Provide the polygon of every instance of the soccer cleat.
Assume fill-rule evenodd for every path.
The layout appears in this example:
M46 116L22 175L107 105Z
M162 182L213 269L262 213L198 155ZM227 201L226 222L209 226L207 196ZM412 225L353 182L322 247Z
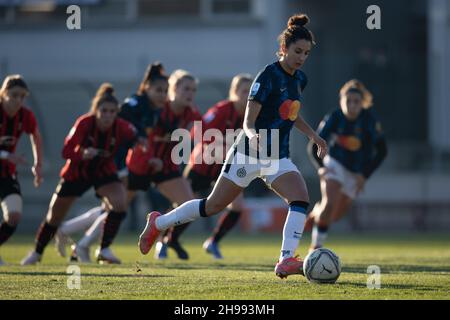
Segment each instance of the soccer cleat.
M155 247L155 259L161 259L159 260L166 259L168 256L168 251L167 253L168 245L161 241L158 241Z
M41 259L42 255L34 251L30 251L26 257L21 261L21 265L33 265L41 261Z
M303 272L303 262L302 260L297 258L298 257L289 257L289 258L282 259L284 260L278 262L275 267L275 274L282 279L288 277L289 275L298 274L304 275Z
M151 249L160 232L156 227L155 222L157 217L161 216L162 215L158 212L154 211L147 215L147 222L145 227L139 238L139 240L138 245L142 254L147 254Z
M208 238L203 244L203 249L208 253L212 254L215 259L223 259L223 257L219 249L218 243L212 240L212 238Z
M63 233L59 231L57 231L55 235L55 246L58 253L61 257L66 257L66 245L67 245L69 241L69 237Z
M89 247L84 247L79 245L75 245L75 244L71 246L72 250L72 255L71 253L70 261L77 261L81 263L90 263L92 262L90 258Z
M121 260L116 257L113 253L110 248L104 248L102 249L98 248L95 253L97 261L101 264L121 264Z
M189 258L189 256L187 252L181 245L178 241L167 242L167 246L175 250L177 255L179 259L184 260L188 260Z

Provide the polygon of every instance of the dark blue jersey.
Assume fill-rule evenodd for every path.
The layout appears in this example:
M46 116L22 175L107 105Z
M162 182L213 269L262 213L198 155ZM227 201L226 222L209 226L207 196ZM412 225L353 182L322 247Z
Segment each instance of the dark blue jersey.
M136 127L138 136L145 138L150 134L158 119L160 112L157 108L153 106L150 100L146 94L140 95L134 94L129 97L127 97L121 107L119 114L120 117L132 123ZM126 167L125 161L129 146L120 149L117 153L115 160L117 167L120 170Z
M351 172L363 174L367 179L386 156L385 138L380 124L377 120L372 111L363 109L356 120L352 121L347 119L340 108L325 117L319 126L318 134L329 143L329 155L340 163Z
M258 116L255 122L255 128L262 138L260 130L267 129L267 135L268 155L273 156L270 151L271 149L271 137L274 133L273 129L278 130L279 135L278 139L279 153L279 158L289 157L289 140L290 132L297 118L303 100L302 93L307 83L307 77L302 71L298 70L292 75L288 73L284 70L279 61L269 65L257 75L252 85L248 99L260 103L262 107ZM244 134L246 141L246 145L248 145L248 139ZM248 147L246 147L246 152L248 155Z

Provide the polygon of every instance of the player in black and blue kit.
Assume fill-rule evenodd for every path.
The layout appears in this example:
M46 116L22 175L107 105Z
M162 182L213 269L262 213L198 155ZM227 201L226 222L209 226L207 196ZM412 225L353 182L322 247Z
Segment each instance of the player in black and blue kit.
M164 68L160 62L156 62L148 66L136 93L126 98L120 109L118 116L132 123L136 127L139 142L132 151L142 154L142 158L148 159L146 153L151 151L153 147L148 138L159 118L160 112L167 100L168 86L168 77L164 72ZM72 248L72 255L71 260L77 260L81 262L89 262L89 247L99 238L107 211L102 206L98 206L79 216L64 222L59 228L55 238L57 250L61 256L65 256L65 246L69 240L68 236L88 229L83 237ZM115 163L118 170L118 175L126 185L128 202L133 199L138 190L147 191L147 173L140 175L128 171L126 160L128 151L130 146L125 146L119 149L115 158ZM151 158L145 166L139 157L133 156L128 166L137 167L150 167L156 171L161 170L162 164L161 159ZM117 263L120 261L111 255L107 262ZM136 152L142 149L146 150L143 152Z
M310 157L318 169L321 185L322 200L317 203L307 219L307 224L313 224L311 250L322 247L327 235L327 231L330 224L338 220L347 212L356 196L362 191L366 181L379 166L387 155L386 141L380 124L371 109L372 103L372 95L359 80L350 80L340 89L340 107L325 117L319 126L318 131L319 135L329 143L330 149L329 154L322 160L315 155L315 146L309 144Z
M293 274L301 274L303 262L293 256L302 235L309 199L306 185L301 174L289 158L289 135L293 126L308 136L318 147L319 158L323 158L327 152L326 142L298 115L302 102L302 92L306 85L306 75L299 70L309 55L314 42L313 34L304 26L310 20L305 14L292 16L288 22L288 26L279 37L280 47L278 61L266 67L255 79L247 103L243 126L244 130L238 137L235 143L228 153L220 175L211 194L205 199L190 200L162 217L158 212L148 213L146 226L139 239L139 246L142 253L147 254L161 231L199 218L213 215L221 211L230 203L256 178L260 178L290 205L283 232L283 239L280 258L275 268L276 275L283 278Z

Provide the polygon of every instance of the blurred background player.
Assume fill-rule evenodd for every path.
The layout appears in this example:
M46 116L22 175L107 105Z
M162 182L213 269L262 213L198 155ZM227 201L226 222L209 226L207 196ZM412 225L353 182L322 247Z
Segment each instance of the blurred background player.
M153 144L149 138L158 120L160 112L167 102L168 77L164 72L163 64L156 62L147 67L143 78L136 93L125 99L118 116L130 122L136 127L139 143L133 150L127 165L146 171L158 171L162 169L162 161L153 157ZM66 244L70 241L69 236L81 232L86 232L82 238L73 246L71 259L83 262L90 262L89 247L99 239L104 221L107 213L104 207L98 206L79 216L62 223L55 237L57 250L61 256L66 257ZM127 191L128 204L133 200L139 187L140 176L133 172L129 174L126 163L127 154L130 146L122 146L118 151L115 157L115 162L118 169L118 175L125 184ZM148 172L143 172L144 180ZM149 162L143 164L142 159Z
M226 137L226 129L236 130L241 129L247 100L251 84L253 80L250 74L240 74L233 77L230 88L228 100L220 101L208 110L203 117L202 130L202 138L204 132L210 129L218 129L222 137ZM223 152L215 156L210 162L206 162L204 158L205 151L211 141L203 141L195 146L190 158L190 163L185 167L184 175L190 182L193 190L198 197L201 194L208 194L218 177L226 154L226 141L217 141L219 136L215 136L214 144L223 144ZM212 254L215 259L222 259L223 257L218 247L219 241L238 223L243 207L243 194L241 193L228 207L228 211L222 215L215 228L212 235L204 242L203 247L208 253ZM169 239L175 236L179 238L184 225L173 228L168 235ZM163 248L155 251L158 258L164 258L164 245L157 245L156 248Z
M114 156L121 145L128 145L136 139L136 130L132 124L117 117L119 110L119 104L114 94L114 90L111 85L106 83L101 85L93 99L90 112L78 118L65 140L62 155L67 161L60 173L61 179L51 200L48 212L37 233L35 248L21 261L22 265L34 264L40 261L45 247L55 234L59 225L74 202L79 197L93 186L98 197L105 202L109 210L104 226L102 235L101 246L96 253L98 261L118 261L109 247L112 243L126 214L126 189L117 176L117 169L114 163Z
M289 158L289 136L293 125L318 145L319 158L323 158L327 152L326 142L307 124L299 114L302 99L302 93L307 83L306 75L300 70L308 57L314 43L313 33L304 26L310 21L306 15L300 14L289 18L287 27L279 37L279 60L267 66L260 72L252 86L247 105L243 124L244 130L230 149L218 180L208 198L189 201L164 215L154 212L147 214L147 224L139 238L140 253L147 254L162 231L177 225L196 220L200 217L208 217L221 211L230 203L256 178L262 178L268 186L289 204L289 211L285 223L280 258L275 267L276 275L283 278L293 274L301 274L303 262L294 256L302 235L309 199L307 188L303 178L299 171ZM266 161L251 161L261 159L270 160L270 167L265 166ZM278 139L271 139L271 135Z
M148 136L148 145L152 147L153 153L143 153L138 149L134 148L127 158L128 172L128 190L130 195L139 190L147 191L150 187L151 183L155 184L158 191L170 201L175 206L193 198L193 193L188 181L182 175L180 167L172 161L171 155L173 147L179 142L171 141L171 136L173 131L180 128L191 129L194 120L200 120L201 116L194 104L194 100L197 87L197 81L189 72L182 70L175 70L169 78L169 100L165 102L164 107L158 115L156 123ZM101 229L101 216L88 231L87 236L80 240L75 253L80 258L86 257L87 249L97 239ZM174 249L180 259L188 259L188 254L178 241L167 242L168 246ZM149 160L153 156L158 159L162 160L162 169L155 174L152 167L147 164Z
M27 164L26 159L22 156L15 153L16 147L23 132L29 135L34 157L34 164L32 167L32 172L34 176L34 183L35 187L39 187L42 181L41 169L42 165L42 142L36 119L34 113L29 109L23 105L25 100L29 93L28 87L23 78L19 75L11 75L6 77L0 90L0 196L1 206L3 213L3 220L0 226L0 246L4 244L12 235L15 231L21 218L22 210L22 199L19 181L17 178L16 165L23 165ZM0 265L4 264L0 256Z
M325 117L318 128L318 134L330 144L330 153L322 160L316 155L317 147L311 144L309 145L310 157L315 166L317 166L320 182L322 198L314 207L307 220L305 228L310 229L312 225L312 240L310 250L322 247L326 239L330 224L339 220L349 209L356 196L362 191L367 180L379 166L387 155L387 146L381 126L371 109L372 105L372 95L359 80L350 80L340 89L340 107Z

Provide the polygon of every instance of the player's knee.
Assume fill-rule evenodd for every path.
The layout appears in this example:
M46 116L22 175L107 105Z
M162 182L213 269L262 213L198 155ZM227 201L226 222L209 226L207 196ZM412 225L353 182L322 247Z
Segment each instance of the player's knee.
M6 217L5 222L9 225L14 227L18 225L21 219L21 213L19 212L9 212Z

